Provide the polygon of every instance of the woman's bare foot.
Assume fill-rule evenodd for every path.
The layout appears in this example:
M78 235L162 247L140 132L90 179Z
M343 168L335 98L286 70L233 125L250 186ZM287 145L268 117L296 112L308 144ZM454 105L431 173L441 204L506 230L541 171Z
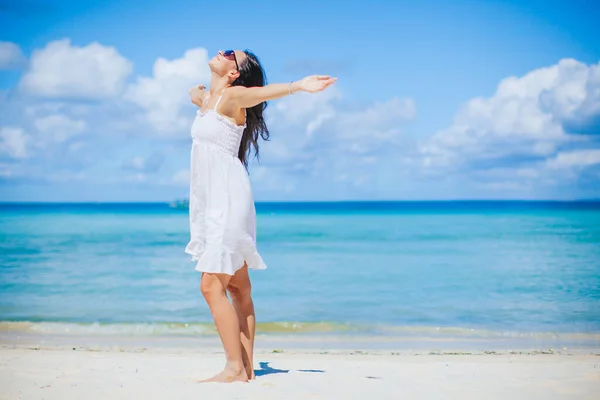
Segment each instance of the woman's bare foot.
M253 365L248 365L245 363L244 362L244 366L246 374L248 378L248 380L253 380L256 378L255 375Z
M200 380L199 383L203 383L216 382L221 383L244 382L248 382L248 375L245 369L241 368L242 369L234 369L226 367L223 371L216 375L208 379Z

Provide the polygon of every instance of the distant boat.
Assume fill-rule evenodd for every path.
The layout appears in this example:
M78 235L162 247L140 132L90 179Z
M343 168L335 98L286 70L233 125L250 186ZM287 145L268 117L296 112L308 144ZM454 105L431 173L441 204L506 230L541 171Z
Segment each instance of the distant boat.
M169 203L169 207L179 209L188 209L189 207L189 200L187 199L177 199Z

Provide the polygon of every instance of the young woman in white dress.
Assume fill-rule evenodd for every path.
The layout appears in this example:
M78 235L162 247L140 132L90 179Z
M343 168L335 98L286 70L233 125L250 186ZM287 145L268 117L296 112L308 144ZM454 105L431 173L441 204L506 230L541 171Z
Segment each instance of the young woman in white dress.
M249 51L228 50L219 52L208 62L212 74L209 91L200 85L189 90L191 101L200 108L191 128L192 138L189 211L190 219L190 241L185 250L196 263L196 270L202 272L200 289L209 307L225 351L226 365L222 372L203 382L223 382L246 381L254 378L253 359L255 316L248 269L266 269L265 265L256 248L255 207L247 171L249 158L254 148L254 154L258 155L259 139L268 140L269 134L263 114L268 101L301 91L313 93L324 90L337 80L328 76L309 76L295 82L267 85L264 70L255 55ZM232 302L227 297L228 291Z

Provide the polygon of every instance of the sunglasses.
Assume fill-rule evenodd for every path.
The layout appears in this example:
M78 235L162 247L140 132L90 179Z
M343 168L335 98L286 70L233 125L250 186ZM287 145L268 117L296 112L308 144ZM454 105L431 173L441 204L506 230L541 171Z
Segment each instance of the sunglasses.
M228 58L226 59L235 61L236 67L236 68L239 72L239 67L235 53L235 51L233 50L227 50L222 52L223 57Z

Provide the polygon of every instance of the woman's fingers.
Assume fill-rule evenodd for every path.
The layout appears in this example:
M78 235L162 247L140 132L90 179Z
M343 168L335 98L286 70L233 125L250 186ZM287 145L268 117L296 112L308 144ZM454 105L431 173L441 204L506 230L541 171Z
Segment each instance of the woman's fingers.
M336 82L337 78L334 78L330 79L326 80L328 81L323 82L323 88L329 87L330 86L334 83Z
M333 78L329 75L313 75L307 77L303 79L304 86L304 90L311 92L316 92L321 91L328 87L337 81L337 78Z
M195 86L194 86L190 88L190 92L198 90L203 91L207 88L203 85L197 85Z

